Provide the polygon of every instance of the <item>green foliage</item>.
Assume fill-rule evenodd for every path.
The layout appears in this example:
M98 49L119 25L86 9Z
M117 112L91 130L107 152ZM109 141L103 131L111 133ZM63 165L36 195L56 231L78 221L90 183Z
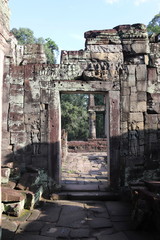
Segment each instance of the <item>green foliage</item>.
M104 96L106 95L102 94L94 94L95 105L104 105Z
M45 38L45 43L44 45L45 51L47 58L48 63L53 64L51 63L55 63L55 53L58 53L58 47L54 41L52 39L48 38L46 40Z
M37 38L34 37L34 32L28 28L18 28L20 29L13 28L11 31L16 38L18 42L18 44L22 45L27 44L43 44L44 46L45 52L47 59L47 63L52 64L56 63L56 54L58 54L58 47L55 42L51 39L50 38L44 39L43 37Z
M149 34L156 33L156 34L160 33L160 13L154 16L154 17L149 23L147 27L147 30Z
M97 113L96 116L96 137L99 138L103 138L105 134L104 131L104 114L100 112L101 113Z
M68 140L87 140L89 133L89 129L88 114L87 110L88 102L88 96L83 94L62 94L61 97L61 105L62 125L62 129L65 129L68 133Z
M28 28L18 28L20 29L13 28L11 31L16 38L18 42L18 44L22 45L27 44L31 44L36 43L36 37L35 39L33 31Z

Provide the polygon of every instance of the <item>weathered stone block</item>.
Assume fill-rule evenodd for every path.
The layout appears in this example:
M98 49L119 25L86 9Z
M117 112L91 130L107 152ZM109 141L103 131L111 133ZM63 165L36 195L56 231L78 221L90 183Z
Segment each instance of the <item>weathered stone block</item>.
M149 123L150 126L154 125L152 124L157 124L158 122L158 116L154 114L147 114L145 115L146 123ZM152 128L152 127L151 126L151 128Z
M9 130L12 132L24 132L25 130L25 126L23 122L14 122L10 121L9 124Z
M40 99L42 103L48 103L50 99L50 90L45 89L41 89Z
M123 61L123 54L121 53L91 53L91 57L92 59L96 59L106 61L117 63L122 63Z
M25 103L24 108L24 113L28 114L29 113L35 113L39 114L40 112L40 103Z
M12 144L16 144L17 143L21 144L25 142L26 142L26 136L27 138L26 132L12 132L11 135L10 139L11 143Z
M23 87L24 81L23 75L22 77L10 77L9 80L10 84L15 84L22 85Z
M19 104L13 103L15 104L10 104L10 112L12 112L15 113L13 112L18 113L23 113L23 104Z
M149 84L151 84L155 82L157 82L158 76L157 77L157 72L156 68L150 68L152 67L148 68L148 80Z
M130 118L130 122L134 122L132 121L139 122L143 122L144 118L143 120L143 113L131 113L129 114Z
M24 99L23 95L24 97L24 87L20 85L12 84L10 86L10 103L24 104L23 103Z
M121 122L121 129L128 129L128 122L126 120L125 122Z
M128 87L135 87L136 86L136 82L135 75L129 75L127 81L128 79Z
M40 112L38 113L29 113L24 115L25 117L25 124L27 125L31 125L31 128L33 128L33 125L36 123L40 122Z
M6 168L1 168L1 183L4 184L8 183L9 182L10 172L11 174L11 169L9 168L4 167Z
M141 64L137 66L136 67L136 77L137 81L147 81L147 72L146 65Z
M123 112L129 112L130 106L130 101L129 96L123 96L121 97L122 105Z
M17 190L9 188L3 187L2 188L2 202L19 202L24 200L25 199L25 195L21 193Z
M16 66L12 65L10 70L11 72L11 78L16 79L14 78L20 79L24 79L24 72L25 74L24 70L24 66Z
M96 53L101 52L106 52L117 53L122 52L122 45L114 45L108 44L110 45L88 45L87 47L87 51L96 52Z
M48 111L46 110L42 111L41 112L41 117L40 115L41 123L41 132L43 133L46 132L44 133L48 132L48 127L47 129L48 125Z
M157 140L157 133L155 132L153 132L149 134L149 138L150 142L155 142L156 144Z
M49 145L50 144L46 143L43 142L40 146L41 157L42 156L46 156L47 157L49 149Z
M147 91L147 81L137 81L137 91L139 91L143 92Z
M33 208L35 204L35 202L34 193L30 191L20 191L22 194L26 196L24 206L25 209L33 210Z
M41 141L42 143L47 142L48 142L48 135L45 133L41 133Z
M132 92L130 96L130 101L133 102L131 101L137 102L137 93L133 92Z
M138 131L139 130L141 130L139 131L144 130L144 122L137 122Z
M7 183L2 185L4 189L5 188L9 188L14 189L16 187L16 183L12 181L10 181Z
M156 103L160 103L160 93L154 92L156 93L151 93L150 96L151 99L154 104ZM148 98L149 98L149 97L148 96Z
M2 149L10 149L10 135L7 139L5 138L2 139Z
M2 165L6 165L6 162L14 160L13 159L13 151L9 149L5 150L4 148L1 152Z
M147 100L147 96L146 92L145 92L141 91L143 92L138 92L137 95L137 100L140 101L146 101Z
M40 89L34 88L34 87L29 91L25 91L25 100L26 104L27 102L32 103L40 102Z
M127 65L127 67L129 75L135 75L135 71L136 67L135 65Z
M147 41L137 41L131 45L131 48L134 53L138 54L143 53L144 54L145 53L149 53L150 51L149 46L149 42Z
M140 130L139 133L139 139L144 139L145 133L144 135L144 130ZM138 122L137 125L138 127Z
M14 217L19 217L21 215L22 211L24 208L24 200L21 200L23 201L19 201L14 203L4 203L4 211L7 215L16 216Z
M121 92L122 96L126 96L130 95L131 91L129 87L123 87Z
M11 112L10 111L9 116L10 121L14 121L12 122L17 121L23 122L24 120L24 114L23 113Z
M128 121L129 117L129 112L123 112L122 117L122 121L125 121L123 122Z
M130 104L130 111L133 112L137 112L138 111L137 108L137 101L131 101Z
M122 81L121 82L121 86L123 90L125 88L128 89L128 80L124 80ZM122 95L123 95L123 94L122 93Z
M147 110L147 105L145 101L141 101L143 102L138 102L137 105L137 111L142 112L146 112Z
M22 93L22 95L18 94L20 95L16 94L14 95L16 96L10 95L10 103L12 104L16 103L17 104L23 104L24 100L24 97Z
M40 84L40 88L43 89L47 89L45 90L49 89L50 85L50 82L46 81L44 81L40 76L39 78Z
M131 95L133 93L137 93L137 87L135 86L136 87L131 87Z
M139 154L140 156L144 156L144 145L140 145L142 146L139 146Z

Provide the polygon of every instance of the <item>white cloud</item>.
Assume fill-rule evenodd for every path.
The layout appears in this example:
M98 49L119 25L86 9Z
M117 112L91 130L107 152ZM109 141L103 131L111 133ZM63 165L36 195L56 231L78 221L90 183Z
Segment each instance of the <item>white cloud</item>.
M113 4L119 2L121 0L105 0L105 2L109 4Z

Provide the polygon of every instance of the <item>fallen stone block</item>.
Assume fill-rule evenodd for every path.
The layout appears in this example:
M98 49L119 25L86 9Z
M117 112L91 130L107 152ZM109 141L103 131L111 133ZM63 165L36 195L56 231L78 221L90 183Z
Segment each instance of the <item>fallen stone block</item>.
M35 204L35 197L33 192L29 191L19 191L26 196L24 206L24 208L29 210L33 210L33 208Z
M25 199L25 195L20 192L17 190L5 187L2 187L2 201L3 203L8 202L16 202L23 201Z
M9 215L16 216L16 217L20 216L21 213L24 208L24 204L25 202L26 196L20 192L14 189L11 189L6 187L2 187L2 202L4 205L4 207L3 212L4 212Z
M3 184L2 183L2 187L7 188L8 188L14 189L16 187L16 183L12 181L7 182L9 183Z
M8 183L9 181L10 174L11 172L10 168L6 167L2 168L1 169L1 183L4 184Z
M24 198L22 201L11 203L5 203L4 206L4 212L9 215L13 216L18 217L21 215L22 211L24 208Z

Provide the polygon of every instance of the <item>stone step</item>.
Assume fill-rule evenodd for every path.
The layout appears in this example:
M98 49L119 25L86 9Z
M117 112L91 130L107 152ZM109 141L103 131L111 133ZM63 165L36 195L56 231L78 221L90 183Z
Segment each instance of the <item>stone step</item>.
M102 192L96 191L86 192L88 191L82 192L69 192L65 191L67 192L63 192L56 194L52 194L51 199L54 200L90 200L107 201L115 201L120 199L120 197L118 193L108 192Z
M160 181L144 181L145 185L148 189L148 190L152 192L156 192L159 193L160 191Z
M100 184L102 185L96 184L66 184L62 185L62 189L61 187L62 192L85 192L104 191L104 188L106 191L108 187L106 185Z

